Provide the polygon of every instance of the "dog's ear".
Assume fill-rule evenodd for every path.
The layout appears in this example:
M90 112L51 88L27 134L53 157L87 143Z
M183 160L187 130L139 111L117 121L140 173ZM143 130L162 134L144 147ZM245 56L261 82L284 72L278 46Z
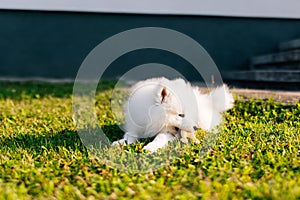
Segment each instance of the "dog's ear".
M165 101L168 94L167 88L165 87L163 87L160 94L161 98L161 103L163 103Z

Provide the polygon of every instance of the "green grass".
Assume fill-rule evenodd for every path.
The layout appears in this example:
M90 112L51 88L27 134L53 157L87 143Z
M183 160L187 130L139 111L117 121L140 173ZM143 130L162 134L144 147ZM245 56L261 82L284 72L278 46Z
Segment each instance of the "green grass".
M155 170L143 173L128 173L111 167L88 152L81 142L72 119L72 84L22 83L12 83L0 82L0 199L300 199L300 103L291 105L275 102L271 99L261 100L246 100L236 97L236 106L226 114L226 120L215 146L205 155L199 158L199 150L202 145L194 145L186 146L185 151L169 165ZM110 140L122 137L122 132L119 128L110 110L110 98L113 82L103 82L96 96L97 114L104 131L110 135ZM144 142L117 150L121 153L126 152L140 152ZM199 132L198 139L203 139L204 133ZM139 155L146 155L143 151Z

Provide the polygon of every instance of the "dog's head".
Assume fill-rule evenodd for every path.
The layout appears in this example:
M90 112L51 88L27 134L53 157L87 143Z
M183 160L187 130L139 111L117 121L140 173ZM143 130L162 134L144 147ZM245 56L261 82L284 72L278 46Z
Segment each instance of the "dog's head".
M168 126L172 133L177 133L179 129L182 130L189 132L193 132L197 129L196 124L192 118L185 113L184 107L184 103L182 98L180 98L176 92L165 86L159 90L159 101L160 105L164 108L164 110L166 113L166 120L167 118L166 126Z
M161 87L159 91L157 103L163 107L167 115L175 115L184 114L183 111L182 103L180 100L180 99L176 93L171 89L168 87L165 86Z

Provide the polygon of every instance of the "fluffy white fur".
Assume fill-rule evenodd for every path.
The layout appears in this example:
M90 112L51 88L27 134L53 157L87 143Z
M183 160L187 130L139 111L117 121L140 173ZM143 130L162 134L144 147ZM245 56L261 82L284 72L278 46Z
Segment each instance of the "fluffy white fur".
M198 88L192 86L187 82L182 79L169 80L165 78L156 78L139 82L132 87L131 92L125 107L125 126L126 132L122 140L114 141L112 145L123 145L137 142L141 138L147 138L155 136L154 140L143 148L152 152L167 145L169 141L176 139L176 135L180 133L182 142L187 142L188 138L197 143L199 142L194 135L195 127L210 131L216 126L220 124L222 120L222 112L223 112L233 107L233 95L229 93L228 88L224 85L215 89L208 94L202 94Z

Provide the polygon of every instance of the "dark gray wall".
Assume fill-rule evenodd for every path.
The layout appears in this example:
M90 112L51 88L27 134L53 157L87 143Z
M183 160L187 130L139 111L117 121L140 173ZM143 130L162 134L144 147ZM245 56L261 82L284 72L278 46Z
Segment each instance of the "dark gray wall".
M129 15L86 13L58 12L11 11L1 10L0 15L0 77L31 77L74 78L81 63L87 54L102 41L115 34L128 29L151 26L168 28L176 30L188 35L198 41L209 53L221 71L240 69L247 69L249 57L275 51L280 42L300 37L300 20L261 19L189 16ZM124 55L113 63L106 74L108 76L113 76L124 72L135 65L151 62L156 62L173 66L193 78L193 70L185 60L166 52L155 50L141 50Z

